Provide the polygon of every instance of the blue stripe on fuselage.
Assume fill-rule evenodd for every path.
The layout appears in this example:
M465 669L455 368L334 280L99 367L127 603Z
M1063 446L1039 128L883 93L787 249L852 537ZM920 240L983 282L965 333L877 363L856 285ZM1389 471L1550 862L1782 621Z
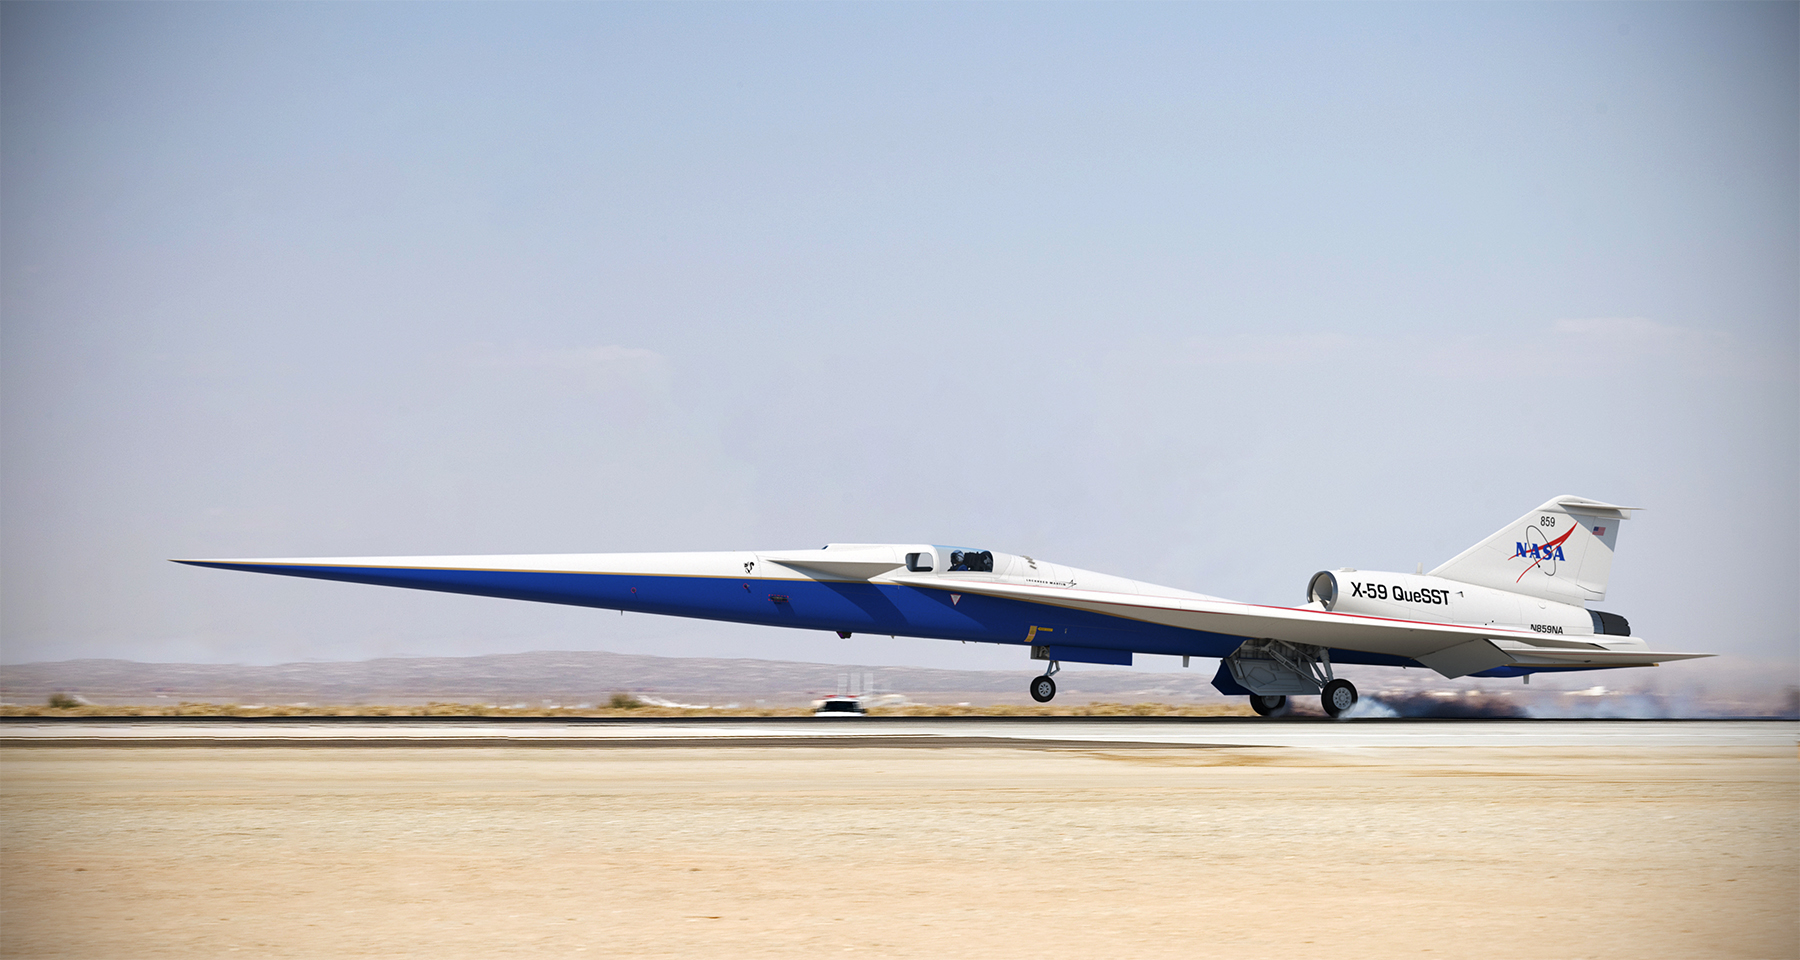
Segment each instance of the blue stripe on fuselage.
M262 573L782 627L1022 645L1037 627L1032 643L1091 647L1176 656L1224 657L1246 638L1168 626L1045 604L965 593L953 602L952 591L868 582L564 572L217 563L204 562L193 565ZM1332 650L1333 662L1413 665L1407 658Z

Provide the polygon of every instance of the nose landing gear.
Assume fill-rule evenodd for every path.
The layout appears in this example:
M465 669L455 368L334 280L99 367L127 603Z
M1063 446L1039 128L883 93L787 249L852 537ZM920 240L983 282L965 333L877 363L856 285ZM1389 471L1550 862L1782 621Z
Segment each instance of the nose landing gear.
M1052 677L1060 668L1060 661L1051 661L1044 675L1034 678L1030 685L1030 693L1034 700L1040 703L1047 703L1054 698L1056 691L1056 685Z

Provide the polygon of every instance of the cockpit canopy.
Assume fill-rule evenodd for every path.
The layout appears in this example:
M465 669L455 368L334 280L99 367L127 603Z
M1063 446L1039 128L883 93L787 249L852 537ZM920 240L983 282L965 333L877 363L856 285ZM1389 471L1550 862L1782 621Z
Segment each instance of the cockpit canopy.
M992 572L994 565L993 555L990 551L964 550L953 550L950 555L950 563L949 570L953 572Z
M994 555L991 551L939 546L930 551L910 552L906 554L906 567L911 572L931 572L937 565L937 557L946 557L944 568L946 572L994 572Z

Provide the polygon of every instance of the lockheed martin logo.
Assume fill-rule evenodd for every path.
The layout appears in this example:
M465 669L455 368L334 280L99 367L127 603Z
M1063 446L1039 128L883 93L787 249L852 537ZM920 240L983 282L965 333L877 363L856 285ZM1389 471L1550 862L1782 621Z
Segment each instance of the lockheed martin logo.
M1557 563L1566 559L1562 547L1576 528L1572 526L1553 540L1543 528L1547 526L1554 529L1557 518L1546 516L1540 519L1540 524L1527 527L1524 532L1524 541L1515 542L1515 554L1508 559L1523 559L1531 561L1514 581L1519 582L1525 574L1540 567L1546 576L1555 576Z

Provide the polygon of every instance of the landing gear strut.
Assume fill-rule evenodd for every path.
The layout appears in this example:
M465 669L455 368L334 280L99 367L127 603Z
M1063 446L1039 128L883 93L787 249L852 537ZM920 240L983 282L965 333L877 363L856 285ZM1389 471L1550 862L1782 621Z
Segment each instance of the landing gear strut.
M1034 700L1040 703L1050 702L1054 697L1056 692L1056 685L1051 676L1060 670L1060 663L1056 661L1051 661L1046 673L1032 680L1030 686L1030 693Z

